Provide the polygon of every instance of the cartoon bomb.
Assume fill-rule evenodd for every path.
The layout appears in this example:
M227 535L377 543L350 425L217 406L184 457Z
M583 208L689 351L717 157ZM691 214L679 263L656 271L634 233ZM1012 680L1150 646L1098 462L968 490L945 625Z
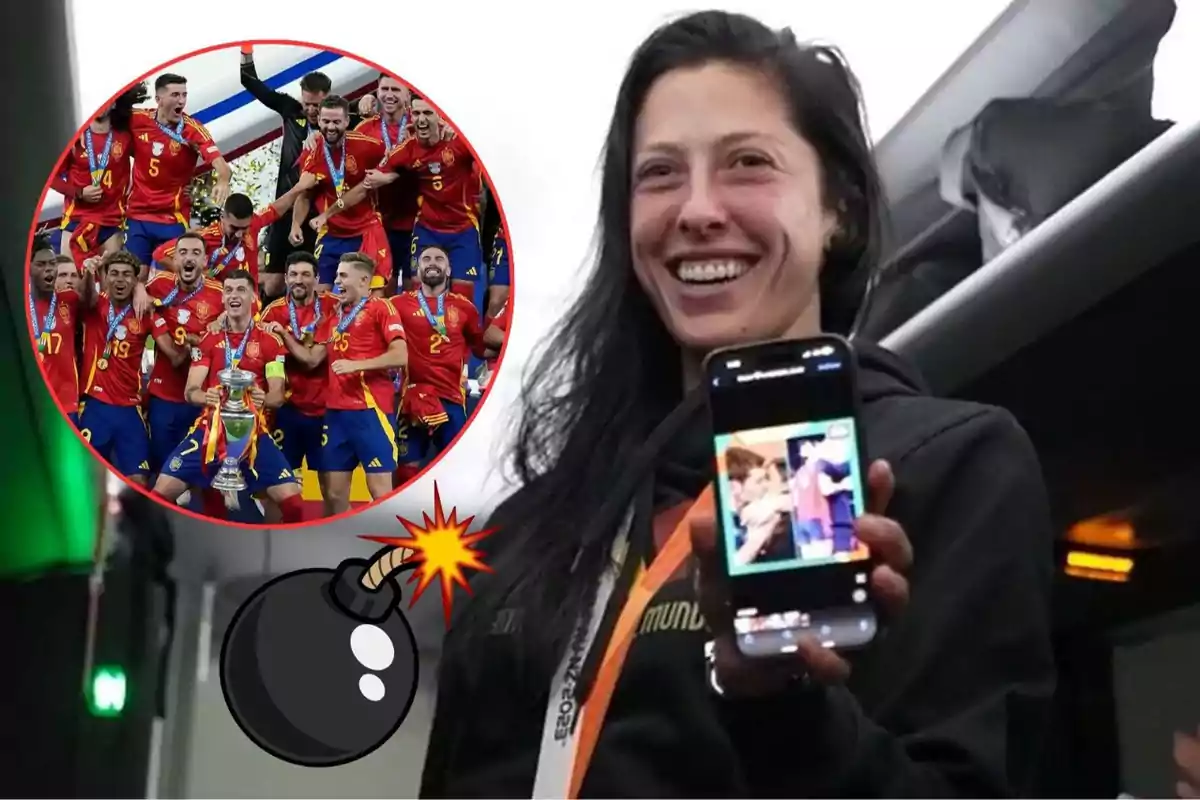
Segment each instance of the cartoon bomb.
M261 586L237 611L228 628L221 650L220 679L228 708L240 728L259 747L285 761L302 766L327 767L349 763L372 753L399 729L411 707L418 684L418 657L414 634L399 606L402 593L395 576L418 567L418 562L405 561L408 550L390 545L368 560L347 558L336 570L319 568L285 574Z

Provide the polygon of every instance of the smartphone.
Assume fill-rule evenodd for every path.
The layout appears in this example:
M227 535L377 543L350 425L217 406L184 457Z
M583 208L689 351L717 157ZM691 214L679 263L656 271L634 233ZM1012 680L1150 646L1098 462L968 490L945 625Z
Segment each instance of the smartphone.
M854 535L853 521L864 511L866 474L855 354L850 343L842 337L827 335L799 340L785 340L727 348L713 352L704 362L714 435L719 543L732 601L737 647L748 657L769 657L796 651L801 635L815 636L825 647L849 651L869 644L876 636L878 615L870 587L871 553Z

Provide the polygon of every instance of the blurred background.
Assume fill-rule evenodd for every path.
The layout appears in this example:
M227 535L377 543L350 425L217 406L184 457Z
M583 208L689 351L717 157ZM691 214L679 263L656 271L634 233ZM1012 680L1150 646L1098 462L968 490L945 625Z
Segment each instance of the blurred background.
M841 46L862 80L892 220L885 258L858 330L916 361L938 393L1005 406L1026 426L1042 458L1060 537L1056 615L1060 684L1054 752L1048 753L1042 791L1052 797L1166 796L1172 793L1171 732L1200 724L1200 491L1188 308L1200 246L1200 95L1193 90L1200 48L1200 7L1186 0L1023 0L964 4L908 3L902 11L866 0L786 10L767 4L726 4ZM44 2L5 13L3 60L17 92L13 108L38 110L0 128L7 159L3 282L4 485L9 524L0 538L0 639L8 656L0 704L0 788L10 795L139 797L400 796L415 794L424 750L442 625L440 602L427 597L410 613L426 665L408 722L388 745L359 763L323 771L288 766L259 751L235 726L224 705L213 659L236 605L269 576L371 553L354 535L397 532L396 516L430 511L435 478L446 502L483 516L507 488L495 460L522 371L582 273L596 202L593 169L624 62L639 39L675 9L672 3L644 3L610 35L530 47L538 24L567 23L528 9L472 10L476 24L462 22L463 49L488 54L486 82L477 63L461 79L426 52L344 39L327 42L384 63L436 98L481 154L509 217L519 290L513 333L495 394L453 452L405 494L346 522L295 532L239 532L173 515L168 529L129 527L114 512L111 483L55 409L25 343L25 242L46 174L79 124L132 76L217 38L204 30L146 44L116 60L99 31L120 4ZM193 106L238 92L236 64L214 64L189 76ZM252 141L238 167L248 176L270 130L250 117L215 134L223 148ZM244 36L299 36L312 25L242 8ZM572 25L614 25L594 9ZM590 70L554 70L547 65L583 61ZM510 50L486 49L501 30Z

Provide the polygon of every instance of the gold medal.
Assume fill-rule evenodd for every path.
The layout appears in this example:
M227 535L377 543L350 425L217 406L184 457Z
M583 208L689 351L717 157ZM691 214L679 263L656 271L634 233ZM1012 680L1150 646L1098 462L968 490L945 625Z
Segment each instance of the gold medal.
M101 371L107 370L108 366L108 362L107 358L101 357L96 363L96 368Z
M312 331L305 331L303 335L303 344L306 346L312 346L314 339L314 335Z

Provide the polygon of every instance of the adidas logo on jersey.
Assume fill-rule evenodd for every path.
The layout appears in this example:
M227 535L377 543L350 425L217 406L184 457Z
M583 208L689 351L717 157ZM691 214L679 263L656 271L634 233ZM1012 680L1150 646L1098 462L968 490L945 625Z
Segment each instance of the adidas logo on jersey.
M383 467L379 459L380 458L373 458L367 466L370 468L378 468Z

